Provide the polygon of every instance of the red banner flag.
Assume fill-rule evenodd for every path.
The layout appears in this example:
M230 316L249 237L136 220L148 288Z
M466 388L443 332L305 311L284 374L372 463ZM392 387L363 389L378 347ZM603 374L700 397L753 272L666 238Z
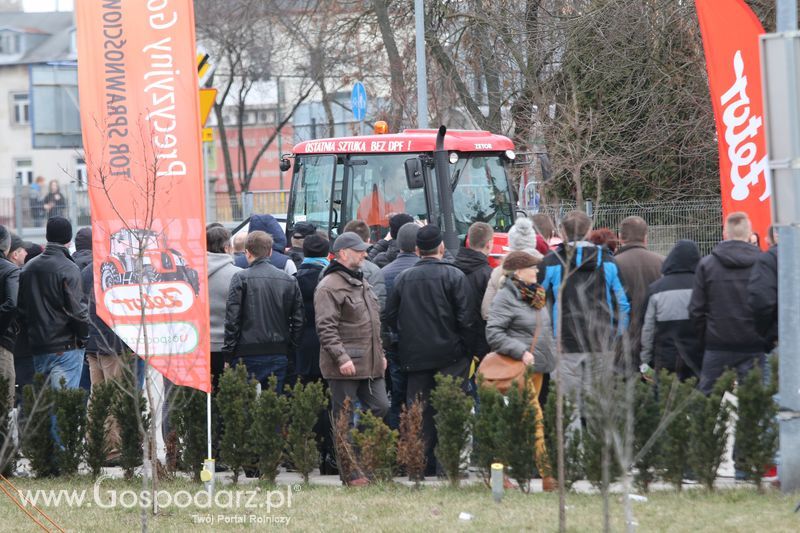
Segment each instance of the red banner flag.
M759 20L743 0L695 0L703 41L711 96L715 117L720 156L720 173L723 216L736 211L745 211L752 221L753 229L761 238L762 246L766 245L766 234L771 221L771 209L770 205L771 187L765 136L759 45L759 36L765 32Z
M210 392L209 333L209 309L206 262L204 196L196 66L193 5L191 0L78 0L76 7L80 109L92 215L95 290L98 314L131 349L172 382Z

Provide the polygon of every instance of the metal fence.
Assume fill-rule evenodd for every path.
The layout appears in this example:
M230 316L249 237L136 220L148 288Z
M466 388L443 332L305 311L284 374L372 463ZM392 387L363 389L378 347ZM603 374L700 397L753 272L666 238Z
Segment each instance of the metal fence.
M63 185L60 191L64 199L63 203L51 207L45 205L42 193L34 190L29 186L15 186L13 198L0 198L0 224L13 228L23 238L39 241L44 241L46 219L54 214L68 217L76 228L91 225L91 213L88 190L79 188L73 183ZM256 191L243 194L238 192L232 197L227 193L215 193L208 199L206 216L209 222L236 223L255 213L285 214L287 211L289 190L273 190L271 191Z
M209 221L215 221L225 223L241 221L253 214L286 214L288 207L289 190L272 190L270 191L254 191L243 194L239 193L232 196L228 193L215 193L211 199L212 204L208 205L207 217Z
M678 239L691 239L697 242L703 254L707 254L722 239L722 219L720 198L708 197L684 201L611 204L594 205L586 201L585 209L593 218L595 228L607 227L616 231L624 218L633 215L641 216L649 224L649 246L654 251L666 255ZM208 199L207 218L209 222L233 223L241 221L253 214L267 213L279 215L287 213L289 190L272 190L237 193L233 197L227 193L215 193ZM0 224L12 227L24 238L44 240L44 225L48 214L43 208L40 197L27 186L16 186L14 198L0 198ZM73 184L68 184L61 189L65 199L64 205L58 207L58 213L68 217L76 228L91 225L91 218L88 191L79 189ZM557 204L541 206L538 211L550 214L556 222L567 212L576 208L575 202L563 201Z
M703 255L710 253L711 249L722 239L722 212L720 199L715 197L708 197L683 201L663 202L595 204L586 201L585 211L593 217L593 228L607 228L617 231L622 220L629 216L641 216L648 224L648 243L651 250L664 255L668 254L676 242L681 239L691 239L697 243ZM551 215L556 222L567 212L576 209L576 203L564 201L558 204L539 207L539 211Z

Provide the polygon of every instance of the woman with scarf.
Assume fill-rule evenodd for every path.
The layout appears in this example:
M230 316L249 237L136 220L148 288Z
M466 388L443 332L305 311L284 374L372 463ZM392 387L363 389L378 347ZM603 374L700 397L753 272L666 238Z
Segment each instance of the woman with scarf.
M533 400L536 413L536 444L537 466L542 474L544 490L555 490L556 484L550 474L544 442L544 433L539 395L543 384L543 375L554 370L555 348L552 325L547 308L545 291L537 282L538 265L542 259L526 252L516 251L508 254L502 264L503 273L500 288L491 304L486 329L486 337L491 350L524 362L533 368L532 384L536 391ZM531 352L535 335L537 340Z

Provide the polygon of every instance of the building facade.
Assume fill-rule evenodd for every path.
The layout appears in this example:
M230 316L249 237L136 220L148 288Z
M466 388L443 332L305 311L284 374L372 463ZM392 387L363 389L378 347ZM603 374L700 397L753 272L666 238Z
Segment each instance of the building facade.
M14 225L15 194L20 193L27 195L22 201L17 200L16 205L26 209L29 204L29 194L45 195L46 191L29 190L38 177L43 177L46 185L54 179L65 193L74 184L85 188L86 170L80 143L74 21L72 12L35 13L5 12L0 19L0 223Z

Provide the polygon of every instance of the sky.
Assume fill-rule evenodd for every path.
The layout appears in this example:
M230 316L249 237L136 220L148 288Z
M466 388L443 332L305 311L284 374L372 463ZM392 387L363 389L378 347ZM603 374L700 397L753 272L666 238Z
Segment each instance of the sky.
M57 10L66 11L71 11L73 8L73 4L74 0L23 0L23 9L27 12L44 12Z

